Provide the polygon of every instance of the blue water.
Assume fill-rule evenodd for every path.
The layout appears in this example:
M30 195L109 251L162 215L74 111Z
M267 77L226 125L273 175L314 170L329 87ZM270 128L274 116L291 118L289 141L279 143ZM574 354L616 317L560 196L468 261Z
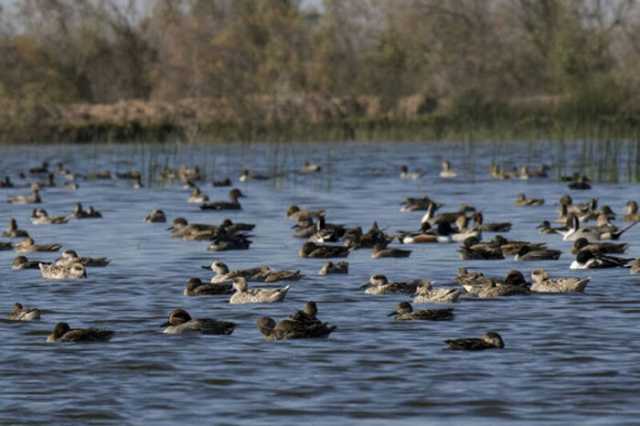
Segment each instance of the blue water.
M627 199L640 199L639 187L635 183L635 144L622 142L604 147L596 144L535 142L402 144L386 143L176 145L22 146L0 147L2 171L21 183L16 174L45 160L62 161L75 171L141 169L146 187L135 191L127 180L80 181L78 192L57 188L43 190L44 207L52 216L70 213L75 201L102 211L104 220L73 221L63 226L30 224L31 207L0 203L0 223L5 224L12 217L40 243L60 243L84 256L107 256L113 261L110 267L89 269L88 280L54 282L41 279L38 271L11 271L12 251L0 252L0 310L8 313L15 301L44 310L42 321L27 323L0 322L0 424L128 424L132 425L213 424L245 425L404 424L637 424L640 410L640 280L625 270L588 271L592 279L583 295L536 295L477 301L466 299L455 305L455 320L444 322L397 323L385 315L407 295L369 296L359 288L372 273L383 273L393 280L428 278L439 284L452 284L458 267L467 266L497 276L518 268L526 275L541 265L554 275L587 275L570 271L570 245L556 236L539 236L534 227L544 219L555 219L558 198L569 190L559 180L492 181L487 172L491 160L511 164L552 164L554 176L582 168L600 180L591 191L571 194L578 203L595 196L621 215ZM426 194L445 205L444 210L454 210L464 202L483 210L486 222L513 221L515 229L506 236L544 242L565 252L558 262L519 263L512 260L460 262L454 245L416 245L410 259L371 259L369 249L351 253L349 275L318 276L322 261L297 258L302 241L294 238L284 212L289 204L326 209L328 221L366 228L375 220L388 231L417 229L421 213L400 213L400 202L406 197ZM276 269L300 269L307 277L293 285L284 303L271 305L228 305L228 296L189 298L181 294L189 277L209 278L211 273L199 267L219 258L235 269L266 263ZM207 243L170 239L166 224L143 224L143 217L153 208L164 209L170 220L181 215L194 222L219 223L225 218L256 224L254 243L249 251L207 253ZM241 212L201 212L196 205L185 203L189 193L178 183L165 184L154 179L160 167L198 164L210 180L230 177L247 196ZM287 317L310 299L319 303L319 317L339 327L329 339L266 343L254 325L259 316ZM167 336L160 332L170 310L185 307L194 316L234 321L239 325L232 336ZM112 341L104 344L46 344L46 336L59 320L76 327L94 326L117 331ZM479 336L489 330L499 331L506 343L504 351L453 352L446 349L443 339ZM284 177L264 182L238 183L237 177L244 166L266 173L284 173ZM548 200L540 208L515 208L513 202L518 192ZM399 165L424 168L428 175L417 181L399 180ZM446 182L437 176L441 159L449 158L460 177ZM294 173L306 159L320 163L325 171L305 177ZM639 226L626 235L630 256L640 256ZM201 187L213 199L225 199L228 188ZM28 192L23 187L0 192L2 197ZM29 254L37 259L55 259L55 254Z

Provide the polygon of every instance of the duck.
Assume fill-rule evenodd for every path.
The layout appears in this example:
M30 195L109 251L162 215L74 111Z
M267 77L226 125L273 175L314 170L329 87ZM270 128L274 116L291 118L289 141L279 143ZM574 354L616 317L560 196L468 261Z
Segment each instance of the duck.
M620 267L624 268L629 267L633 259L623 258L602 254L597 254L587 250L582 250L576 255L576 259L570 264L570 269L574 270L577 269L596 269L615 268Z
M9 176L5 176L4 179L0 180L0 188L14 188L15 186L10 177Z
M515 255L514 260L519 261L528 261L551 260L558 260L562 253L560 250L546 249L536 249L526 245L521 248L519 252Z
M50 265L52 262L46 262L35 260L30 260L24 256L17 256L12 263L12 270L39 269L39 264Z
M596 242L590 242L585 238L580 238L575 240L571 252L572 254L576 254L583 250L587 250L597 254L620 254L625 253L629 245L625 243Z
M443 178L453 178L457 176L457 174L453 169L451 166L450 162L446 160L443 160L441 164L441 168L440 177Z
M262 281L262 277L271 271L269 267L264 265L252 268L240 270L231 271L226 264L220 261L214 260L210 266L202 266L203 269L211 269L215 274L210 281L213 284L217 284L231 282L237 277L242 277L249 281Z
M412 251L403 249L393 248L386 247L386 245L380 244L376 244L373 248L371 257L374 259L385 258L406 258L410 256Z
M329 261L323 265L319 271L319 275L325 276L331 274L348 274L349 268L349 263L345 261L339 262L335 262Z
M223 335L231 335L236 328L236 324L232 322L205 318L201 319L193 319L189 313L183 309L179 308L173 310L169 315L168 321L162 325L164 334L180 335L185 334Z
M635 222L640 221L640 216L638 204L636 201L631 200L626 203L624 219L625 222Z
M181 182L192 181L202 181L202 175L199 166L190 167L183 165L178 169L177 174Z
M489 243L495 244L499 245L500 249L505 256L514 256L520 252L523 247L528 247L529 250L533 251L546 249L546 243L535 243L527 241L515 240L509 240L500 235L496 235L493 240L489 241Z
M214 187L227 187L232 186L232 182L230 178L227 177L227 178L220 180L215 180L211 182L211 185Z
M61 257L54 262L55 265L58 266L68 267L75 263L79 263L86 267L105 267L110 264L110 260L105 257L99 257L95 258L89 257L80 257L75 250L67 249L62 252Z
M26 321L39 320L41 317L41 311L36 308L25 308L21 303L15 303L13 309L7 318L12 321Z
M69 216L70 218L81 219L97 219L102 218L102 214L99 211L95 210L93 206L90 206L88 210L84 210L84 209L81 203L76 203L73 211Z
M520 271L514 270L510 271L504 279L488 277L481 273L477 272L469 271L465 268L460 268L457 275L456 280L463 287L467 294L481 298L492 298L515 295L529 294L528 284Z
M540 206L544 205L544 199L538 199L532 198L534 199L527 198L525 194L521 193L517 195L517 197L515 203L516 206Z
M420 231L416 232L408 232L402 231L398 232L397 237L398 241L403 244L429 244L443 242L449 242L450 238L439 236L436 232L428 222L423 222L420 226Z
M55 252L59 251L62 246L59 244L35 244L34 240L30 237L29 237L15 244L15 248L16 252L20 253L41 252Z
M368 283L361 287L364 289L366 294L375 295L379 295L395 293L400 293L415 294L418 287L424 282L421 280L416 280L409 282L389 282L386 276L381 274L373 274L370 278Z
M420 198L408 197L402 202L402 206L400 210L402 212L424 211L428 210L430 205L433 205L432 210L434 213L439 207L440 209L441 204L434 201L429 197L425 195L424 197Z
M318 219L324 216L325 212L325 209L314 210L310 210L301 208L297 205L290 205L287 210L286 214L287 218L292 220L299 221L303 221L309 219Z
M187 201L189 203L196 204L200 204L209 202L209 197L201 191L199 187L195 187L192 191Z
M543 269L537 269L531 272L532 284L530 291L540 293L582 293L590 281L590 277L582 278L573 277L557 278L550 278L547 272Z
M305 161L301 170L302 175L303 174L308 174L317 173L322 171L322 167L318 164L312 163L309 161Z
M499 245L492 243L481 243L479 239L475 237L470 237L465 240L458 250L461 260L500 260L504 259L504 255Z
M207 248L208 251L221 251L244 250L248 250L253 242L244 235L240 234L233 235L225 233L224 228L220 228L217 234Z
M482 239L482 235L480 231L476 229L465 229L466 218L461 216L460 222L462 222L458 227L457 231L453 228L451 224L447 222L443 222L438 224L435 232L437 236L437 243L446 243L463 242L470 238Z
M640 273L640 258L638 258L634 260L629 264L631 274L636 274Z
M91 172L87 175L87 179L90 180L108 180L112 179L112 175L111 171L107 170L98 170L100 171L95 171Z
M33 175L49 173L49 164L47 161L43 161L40 166L36 166L29 169L29 173Z
M437 225L445 223L450 224L456 223L460 229L460 223L466 227L466 222L459 222L462 220L466 219L469 214L474 215L476 211L475 207L464 204L460 206L459 211L445 212L435 214L437 208L434 203L430 203L427 208L425 215L421 218L421 223L427 222L432 225Z
M44 279L55 280L78 279L83 279L87 278L86 268L80 263L75 263L68 266L63 266L51 264L51 265L40 263L39 267L41 275Z
M66 224L69 219L64 216L49 216L47 210L39 208L32 211L32 222L34 225L53 224Z
M324 216L320 216L315 224L315 231L312 235L308 237L309 241L317 243L327 243L336 242L345 235L345 229L342 225L337 225L327 226Z
M272 271L270 270L262 274L263 282L268 283L272 283L284 281L298 281L304 276L300 270L290 271L285 270L281 271Z
M590 190L591 188L590 179L586 176L583 175L579 176L573 181L568 184L568 188L572 190Z
M485 232L509 232L513 225L509 222L496 223L492 223L484 224L484 215L480 212L476 212L473 217L475 224L474 228L480 231Z
M180 238L186 240L212 240L218 233L219 228L217 225L207 224L191 224L184 218L178 217L173 220L172 225L167 230L171 231L171 238Z
M240 182L244 182L252 180L262 180L262 181L271 179L270 178L270 177L265 175L254 172L247 169L244 169L241 173L239 180Z
M198 278L190 278L187 283L183 293L186 296L204 296L226 294L233 294L233 289L231 284L219 283L204 283Z
M11 204L39 204L43 202L40 196L40 193L38 189L33 189L31 195L19 195L7 198L7 202Z
M93 328L81 329L71 329L67 322L59 322L54 327L52 333L48 335L47 340L48 343L57 342L77 342L81 343L98 342L106 342L110 340L115 333L110 330L105 330Z
M507 180L512 178L517 175L517 170L513 171L507 171L500 165L493 163L490 166L490 176L495 179L502 180Z
M65 181L63 184L63 188L70 191L77 191L79 188L80 187L78 183L74 181Z
M503 339L497 332L488 332L480 338L471 338L453 339L445 340L445 342L450 349L455 350L463 350L472 351L492 349L503 349L505 346Z
M583 238L590 242L602 240L617 240L622 235L637 224L639 222L634 222L621 230L607 222L606 218L601 216L596 227L585 228L580 228L580 222L577 216L571 214L571 226L569 230L565 232L561 232L565 241L574 241Z
M0 241L0 251L4 251L13 250L14 248L13 244L10 242L4 242Z
M432 283L429 281L424 281L417 287L413 301L414 304L437 303L457 303L462 293L460 290L453 288L434 288Z
M200 205L200 210L241 210L242 207L238 200L246 197L239 189L233 188L229 193L229 197L230 201L221 201L207 202Z
M449 320L454 318L453 308L420 310L414 311L410 302L402 302L397 304L394 311L387 315L392 316L397 320L428 320L432 321Z
M346 257L350 254L351 250L349 247L336 245L320 244L308 241L304 243L299 252L299 256L305 258L339 258Z
M226 232L230 234L235 234L239 232L246 232L251 231L255 228L255 224L237 222L233 222L230 218L225 218L221 224L220 227L225 229Z
M144 221L146 223L166 223L167 219L165 214L163 210L157 209L155 209L145 216Z
M566 231L569 229L566 227L553 227L549 221L547 219L535 228L538 229L541 234L558 234L562 231Z
M288 285L282 288L274 289L249 289L245 278L241 277L236 277L233 281L233 288L236 290L229 300L230 304L268 303L273 303L282 302L285 298L290 287Z
M256 322L257 328L267 341L273 341L293 339L316 338L326 338L338 327L320 322L307 322L294 320L289 318L276 322L273 318L267 317L261 317Z
M15 218L11 218L7 229L3 231L2 236L8 238L28 238L30 234L26 231L18 228L17 222Z
M416 180L424 176L424 172L418 171L410 172L408 166L404 165L403 164L400 168L400 178L404 180Z

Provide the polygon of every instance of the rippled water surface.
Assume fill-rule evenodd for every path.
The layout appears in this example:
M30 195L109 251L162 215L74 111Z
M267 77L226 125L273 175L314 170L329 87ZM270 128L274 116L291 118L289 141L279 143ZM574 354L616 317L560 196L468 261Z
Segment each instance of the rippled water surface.
M569 245L556 236L539 236L534 227L545 218L556 218L557 199L568 190L558 179L494 181L487 174L491 160L508 164L552 164L554 177L582 169L599 181L591 191L572 194L576 202L595 197L621 215L626 200L639 198L636 143L462 143L151 145L1 147L0 165L20 183L17 172L45 161L63 161L75 171L141 169L146 187L137 191L125 180L79 182L80 190L46 189L43 206L51 215L68 214L77 200L97 208L105 219L74 221L62 226L33 226L29 220L32 206L0 205L0 221L5 225L11 216L39 242L58 242L86 256L106 256L113 260L108 268L90 269L87 281L53 282L42 280L37 271L11 272L12 251L0 252L0 310L8 312L15 301L44 310L43 321L19 324L1 321L0 424L281 424L460 424L464 423L637 424L640 411L640 280L624 270L589 271L592 281L583 295L521 296L485 301L463 300L455 306L456 319L445 322L395 322L386 316L406 295L369 296L359 288L372 273L383 273L393 280L428 278L439 284L450 284L461 265L499 276L516 267L528 275L534 267L543 266L553 274L587 274L569 271ZM421 213L399 213L403 197L426 194L445 204L444 210L455 210L463 202L483 210L487 222L512 221L515 226L507 237L546 241L550 247L566 250L558 262L519 263L512 260L460 262L454 245L416 245L410 258L372 260L368 249L350 254L350 275L317 276L323 261L297 258L302 241L294 238L284 211L289 204L326 209L329 221L367 229L375 219L386 231L417 229ZM210 278L200 266L222 259L233 269L267 263L274 268L299 268L307 277L293 285L284 303L271 305L228 305L226 296L190 298L181 295L188 277ZM165 224L143 224L143 217L153 208L163 208L170 219L181 215L194 222L219 223L225 218L258 224L250 251L207 253L205 243L170 239ZM199 165L210 180L230 176L246 194L241 212L201 212L196 205L185 203L189 193L178 184L163 184L153 179L162 166ZM282 319L310 300L319 302L320 318L339 326L329 339L265 343L254 324L262 314ZM232 336L165 336L159 331L169 312L176 307L186 308L193 316L232 320L239 325ZM108 344L46 344L45 337L57 321L116 330L115 338ZM506 343L504 351L454 352L446 350L443 339L479 336L489 330L499 331ZM237 183L242 167L285 176L270 181ZM512 203L518 192L548 200L542 208L515 208ZM399 180L399 165L424 168L428 175L417 181ZM437 177L441 159L448 157L460 176L446 182ZM320 163L325 171L314 176L292 174L306 159ZM631 256L640 256L639 226L626 234ZM225 199L228 189L201 184L212 199ZM19 188L1 191L3 197L26 192ZM37 259L54 259L56 254L33 255Z

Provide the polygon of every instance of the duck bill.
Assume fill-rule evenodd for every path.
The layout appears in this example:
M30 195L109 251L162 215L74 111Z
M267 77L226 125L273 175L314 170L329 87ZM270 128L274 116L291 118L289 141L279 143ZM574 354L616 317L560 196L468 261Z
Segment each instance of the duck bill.
M392 312L388 314L387 313L387 317L391 317L397 315L397 313L398 312L394 311Z
M212 268L209 266L201 266L202 269L206 270L210 270Z

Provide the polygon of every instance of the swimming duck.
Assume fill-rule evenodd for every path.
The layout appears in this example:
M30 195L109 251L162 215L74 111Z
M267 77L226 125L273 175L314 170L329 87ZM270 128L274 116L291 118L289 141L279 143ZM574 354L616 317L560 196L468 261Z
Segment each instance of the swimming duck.
M33 167L29 169L29 173L33 175L49 173L49 164L47 161L43 161L40 166Z
M178 170L177 174L181 182L192 181L198 181L202 180L201 172L199 166L189 167L183 164Z
M213 187L227 187L232 186L232 182L231 179L227 178L220 180L215 180L211 183Z
M68 249L63 251L61 257L53 263L58 266L69 267L75 263L80 263L86 267L105 267L110 264L110 260L105 257L99 257L95 258L89 257L80 257L75 250Z
M167 219L165 214L163 210L157 209L155 209L145 216L144 221L146 223L165 223Z
M601 269L623 267L621 268L629 267L633 259L616 257L608 255L592 253L591 251L584 250L577 253L575 260L570 264L570 269Z
M170 313L168 321L161 326L164 327L163 333L168 334L174 334L178 335L185 334L223 335L228 335L232 334L237 324L231 322L205 318L201 319L193 319L187 311L183 309L175 309Z
M216 236L219 228L217 225L207 224L190 224L185 218L180 217L173 219L172 225L167 230L171 231L171 238L181 238L187 240L210 240Z
M203 203L200 207L201 210L241 210L242 207L238 200L246 197L239 189L235 188L229 192L230 201L219 201L209 202Z
M572 190L587 190L591 189L590 179L586 176L582 175L572 182L568 183L568 188Z
M223 228L219 228L216 236L206 249L209 251L220 251L243 250L248 250L253 242L242 234L234 234L236 235L228 234Z
M449 238L441 238L428 222L422 222L420 228L420 232L411 232L399 231L397 237L399 242L405 244L427 244L443 242L449 242Z
M315 225L315 232L309 237L309 241L317 243L337 242L345 233L345 229L342 225L337 225L327 226L325 219L323 215L320 215Z
M13 188L14 186L14 185L9 176L5 176L4 179L0 180L0 188Z
M257 327L266 340L271 341L308 338L324 338L329 336L337 327L327 323L323 323L319 321L315 322L307 322L295 320L289 318L277 322L273 319L269 317L261 317L256 322Z
M67 323L61 322L56 324L51 334L47 338L47 342L81 342L85 343L92 342L105 342L110 340L113 336L115 332L108 330L103 330L94 328L82 329L71 329Z
M409 302L402 302L397 304L395 310L387 316L393 316L397 320L428 320L433 321L446 320L450 320L454 318L453 310L452 308L440 309L431 309L414 311L413 308Z
M381 244L376 244L373 248L371 257L375 259L384 258L405 258L409 257L412 251L403 249L393 248L389 248L385 246L387 245Z
M487 232L508 232L511 230L512 224L508 222L498 223L494 223L484 224L484 215L480 212L476 212L473 217L475 224L476 224L474 228L480 231Z
M271 303L282 302L286 296L290 286L286 286L278 289L249 289L245 278L241 277L236 277L233 281L233 286L236 291L230 298L229 303L234 304L263 303Z
M536 243L525 241L513 240L509 240L500 235L496 235L493 240L489 241L489 243L498 244L502 252L506 256L514 256L520 252L523 247L528 247L529 250L542 250L546 249L546 243Z
M515 256L513 260L520 261L527 261L550 260L558 260L562 253L560 250L546 249L535 249L530 246L524 245Z
M62 246L59 244L36 244L32 238L29 237L15 244L15 248L16 252L20 253L39 252L55 252L59 250Z
M9 314L8 319L14 321L28 321L37 320L41 318L41 311L36 308L25 308L21 303L15 303L12 312Z
M622 230L617 230L617 227L610 225L604 217L598 223L597 227L585 228L580 228L580 222L577 216L571 214L571 226L569 230L565 232L561 232L565 241L574 241L583 238L590 242L602 240L616 240L627 231L639 222L634 222Z
M81 203L76 203L73 211L70 216L71 218L80 219L95 219L102 218L102 214L98 211L95 210L93 206L91 206L85 211Z
M306 174L317 173L319 172L323 169L320 165L306 161L305 161L301 171L301 173Z
M39 189L33 189L31 195L19 195L7 198L7 202L11 204L37 204L42 203L42 198L41 200Z
M425 197L421 198L408 197L403 201L402 206L400 210L401 212L424 211L428 210L430 205L433 205L432 212L434 212L441 207L441 204L435 202L429 197L425 195Z
M625 252L629 244L623 243L597 242L590 242L585 238L580 238L575 241L571 251L572 254L576 254L580 251L587 250L597 254L621 254Z
M13 250L14 248L13 244L10 242L0 242L0 251L4 251Z
M437 303L456 303L459 299L462 293L460 290L453 288L434 288L430 281L423 281L417 288L413 302L414 304Z
M268 283L273 283L283 281L297 281L301 279L303 275L300 270L290 271L282 270L284 271L266 271L263 275L262 273L263 282Z
M422 280L416 280L409 282L389 282L386 276L381 274L373 274L370 278L368 283L361 287L364 289L366 294L377 295L396 293L400 293L415 294L419 286L424 283Z
M640 221L640 215L638 205L639 204L635 201L632 200L627 202L625 211L624 220L626 222L635 222Z
M540 206L544 204L544 199L528 199L524 193L521 193L517 195L517 197L515 203L516 206Z
M340 274L348 274L349 267L349 263L344 261L335 263L330 261L323 265L319 272L319 275Z
M64 216L49 216L47 210L40 208L32 210L32 222L34 225L53 224L66 224L69 219Z
M435 215L436 207L434 203L430 203L425 214L421 219L421 223L427 222L432 225L436 225L445 223L450 224L456 223L460 229L460 221L467 219L468 214L474 215L476 211L475 207L463 204L460 207L458 211L448 212L442 212ZM465 225L466 225L466 222L461 222Z
M299 256L305 258L336 258L347 257L350 253L351 249L348 247L335 245L319 244L311 242L305 242L299 252Z
M549 221L546 220L536 227L542 235L543 234L557 234L561 232L559 231L566 231L569 229L566 227L553 227Z
M53 280L78 279L84 279L88 277L84 265L77 263L72 264L68 266L64 266L51 264L49 265L40 263L39 266L42 278Z
M461 284L467 293L482 298L492 298L515 295L529 294L528 284L520 271L514 270L510 271L504 279L486 277L481 273L468 271L464 268L460 268L456 279L459 284Z
M479 239L475 237L470 237L465 240L458 250L461 260L500 260L504 259L504 255L498 244L492 243L481 243Z
M640 273L640 258L634 260L629 264L630 270L630 271L632 274L636 274Z
M452 168L449 161L445 160L443 160L441 164L441 168L440 177L443 178L453 178L457 176L457 174Z
M204 283L198 278L190 278L185 287L183 294L186 296L204 296L226 294L233 294L233 289L231 284L219 283Z
M445 343L448 345L449 349L456 350L466 350L473 351L491 349L503 349L505 346L502 337L496 332L489 332L480 338L473 338L453 339L445 340Z
M228 218L225 218L221 224L220 227L224 228L227 233L234 234L241 232L250 231L254 229L256 225L255 224L235 222Z
M410 172L407 165L402 165L400 169L400 178L406 180L416 180L422 177L424 174L423 172L419 171Z
M564 293L583 292L590 280L590 277L582 278L571 277L561 278L550 278L547 272L543 269L537 269L531 272L532 282L531 291L541 293Z
M287 210L286 214L289 219L297 221L303 221L309 219L318 218L323 217L325 213L325 209L315 210L309 210L301 208L296 205L290 205Z
M17 256L12 263L12 269L14 270L37 269L39 269L39 264L41 263L49 266L52 262L46 262L35 260L30 260L24 256Z
M264 175L251 171L247 169L244 169L241 174L239 178L240 183L241 182L245 182L251 180L268 180L271 178L268 176Z
M192 191L190 196L187 201L189 203L200 204L204 203L209 202L209 197L200 190L200 188L196 187L192 190Z
M201 267L204 269L211 269L216 274L212 277L210 283L217 284L229 282L238 277L242 277L249 281L261 281L266 274L270 272L270 268L267 266L261 266L240 270L230 271L227 265L223 262L214 260L209 267L205 266Z

